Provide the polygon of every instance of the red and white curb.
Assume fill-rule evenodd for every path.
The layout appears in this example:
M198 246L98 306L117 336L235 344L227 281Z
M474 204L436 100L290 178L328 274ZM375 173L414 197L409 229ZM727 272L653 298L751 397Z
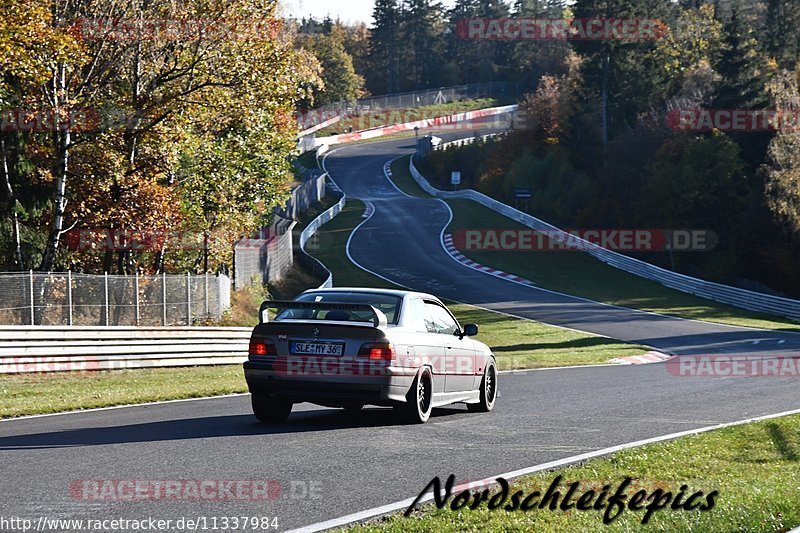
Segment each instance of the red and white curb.
M374 205L370 202L368 201L364 201L365 205L365 210L362 215L362 218L367 219L368 219L373 215L375 210Z
M613 363L625 365L635 365L655 363L662 362L670 359L674 357L657 351L650 351L642 355L622 357L612 359L611 362Z
M476 119L514 112L518 109L517 104L463 112L451 115L419 120L410 122L387 125L355 132L324 137L315 139L317 143L331 145L361 140L365 140L405 131L411 131L416 127L421 129L433 127L439 127L443 129L471 129L471 125L462 124Z
M456 261L474 270L482 272L503 279L531 287L537 287L534 282L507 272L483 265L472 260L463 255L455 246L451 234L445 234L443 237L443 242L446 252Z

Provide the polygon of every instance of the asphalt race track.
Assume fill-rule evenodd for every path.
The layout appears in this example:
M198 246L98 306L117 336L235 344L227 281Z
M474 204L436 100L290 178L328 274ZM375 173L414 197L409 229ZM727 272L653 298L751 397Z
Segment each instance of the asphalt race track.
M383 165L387 160L413 152L413 140L399 141L352 146L335 150L326 160L326 167L336 182L348 196L372 202L375 214L356 230L350 242L350 256L361 266L393 282L442 297L548 323L600 334L623 340L647 345L670 354L787 354L800 352L800 334L785 332L756 330L675 318L597 303L511 282L473 270L453 260L440 245L440 233L449 221L450 213L444 202L434 199L411 198L398 191L384 178Z
M395 425L389 410L374 408L355 414L301 404L287 423L266 428L252 417L247 396L170 403L0 422L0 490L6 515L25 518L170 519L208 517L278 517L280 529L296 528L415 496L434 475L455 474L458 480L479 479L577 454L660 435L799 408L796 378L687 378L670 375L665 364L589 367L503 374L496 410L488 415L468 413L463 406L436 410L427 424L416 426ZM607 306L514 284L468 269L450 259L439 246L439 233L450 216L441 201L406 198L385 181L382 168L387 160L410 151L411 140L342 147L327 158L327 168L347 195L373 202L376 212L353 236L350 252L357 263L403 285L518 315L642 343L677 354L796 352L800 342L798 335L736 328L676 319ZM147 500L132 503L69 490L87 480L275 480L280 488L266 500L197 501Z
M353 415L345 411L304 405L285 424L264 428L251 416L248 396L184 402L12 421L0 422L0 461L4 467L0 482L5 516L116 519L246 516L278 516L281 529L299 527L415 496L433 476L455 474L459 480L474 480L626 442L797 408L796 378L770 379L768 391L760 379L675 378L659 364L624 367L581 368L502 375L499 403L491 414L470 414L464 406L436 410L427 424L416 426L394 425L390 410L375 408ZM84 501L82 493L70 494L70 484L83 479L142 480L236 480L271 479L281 483L281 496L271 501L184 502L163 500L138 502ZM311 486L315 498L302 498Z

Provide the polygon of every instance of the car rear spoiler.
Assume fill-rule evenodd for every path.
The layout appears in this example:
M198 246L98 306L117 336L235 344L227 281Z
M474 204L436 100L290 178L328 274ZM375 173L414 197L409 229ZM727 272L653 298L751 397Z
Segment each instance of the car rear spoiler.
M288 301L266 300L260 305L259 315L261 323L269 323L269 318L267 310L271 307L280 311L288 309L293 309L304 310L308 309L319 310L325 310L359 311L372 313L372 323L356 321L346 322L347 325L369 325L377 328L386 327L387 323L387 317L383 312L371 305L364 303L326 302ZM340 321L333 321L340 323Z

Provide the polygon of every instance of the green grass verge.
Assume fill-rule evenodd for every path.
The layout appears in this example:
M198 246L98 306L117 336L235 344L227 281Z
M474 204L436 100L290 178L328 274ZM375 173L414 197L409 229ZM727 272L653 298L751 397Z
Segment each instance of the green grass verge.
M64 372L15 375L5 375L0 378L0 418L39 414L168 400L202 397L246 392L247 388L240 364L181 368L157 368L68 373Z
M499 370L553 367L606 363L613 358L641 355L647 348L605 337L595 336L575 331L542 324L538 322L508 316L469 305L446 301L448 306L462 324L471 323L479 324L479 334L474 338L490 346L497 359Z
M364 203L349 197L342 211L333 219L321 227L307 244L306 251L322 262L333 274L334 285L341 286L397 288L395 285L360 269L351 262L347 256L346 245L350 235L354 228L363 221L362 216L366 207Z
M605 303L680 317L734 325L779 330L800 331L800 324L787 319L749 311L701 298L665 287L659 283L635 276L609 266L582 252L524 252L468 251L462 253L475 261L529 279L540 287ZM447 231L452 233L460 229L530 229L523 225L470 200L448 200L453 213L453 219ZM394 162L392 166L393 180L404 191L415 196L428 196L414 181L408 169L408 156Z
M474 110L495 107L500 105L500 101L492 98L484 98L472 100L464 100L435 105L404 109L391 109L365 114L361 116L344 118L337 123L316 132L316 136L320 137L347 132L352 125L353 132L398 123L412 122L418 120L439 117Z
M390 166L392 174L392 181L402 190L407 194L415 197L424 198L430 198L431 196L423 190L412 176L409 170L409 156L404 156L393 161Z
M407 518L398 513L368 524L348 528L350 532L497 531L571 531L598 532L615 531L787 531L800 522L800 416L790 416L684 437L673 441L643 446L553 472L538 473L512 481L509 494L522 489L526 495L538 490L543 494L558 475L564 476L560 484L562 498L571 483L580 482L579 496L591 488L598 494L604 485L611 484L613 492L627 476L635 479L626 492L629 498L638 490L671 492L674 499L683 484L688 485L684 500L696 491L705 492L700 501L706 503L705 495L714 490L718 491L713 508L704 512L666 509L654 512L646 526L641 523L646 511L626 510L609 525L602 524L604 510L587 511L538 509L508 512L501 509L489 511L485 503L477 510L463 509L454 511L448 507L439 510L429 503ZM429 479L420 480L420 491ZM494 486L489 493L494 494L499 490Z

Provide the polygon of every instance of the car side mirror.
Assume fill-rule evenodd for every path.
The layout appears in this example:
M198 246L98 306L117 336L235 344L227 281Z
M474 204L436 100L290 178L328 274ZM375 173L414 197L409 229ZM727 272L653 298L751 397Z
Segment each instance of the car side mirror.
M461 338L474 336L478 334L478 326L475 324L465 324L463 330L460 336Z

